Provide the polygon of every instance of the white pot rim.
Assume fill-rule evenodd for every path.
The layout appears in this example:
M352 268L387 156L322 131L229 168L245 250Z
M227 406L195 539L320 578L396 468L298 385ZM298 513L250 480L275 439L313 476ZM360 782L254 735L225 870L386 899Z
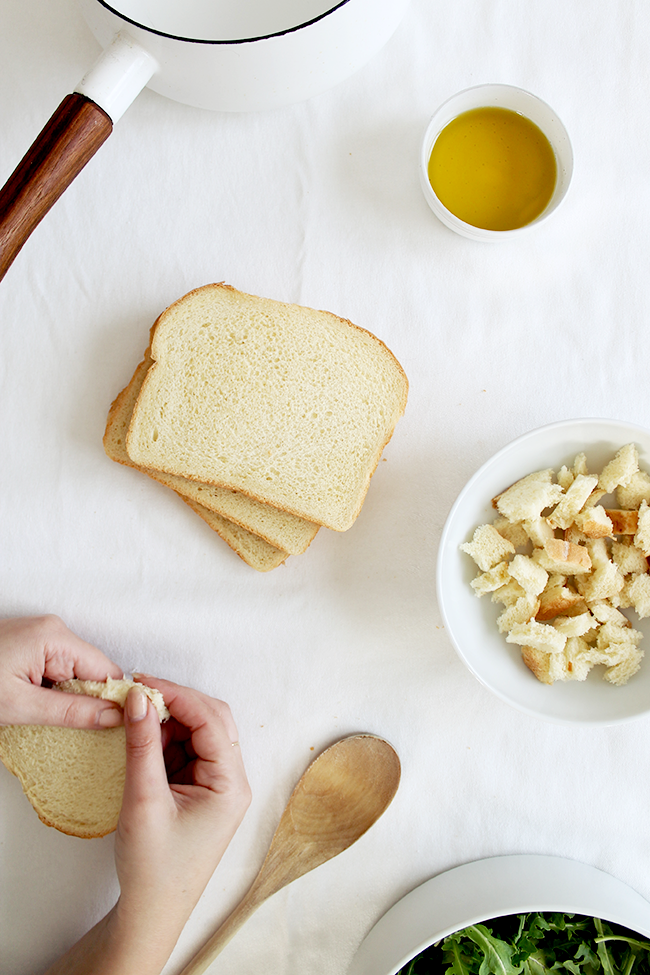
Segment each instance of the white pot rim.
M176 34L151 27L127 15L106 0L95 0L113 15L119 18L127 24L162 38L194 44L221 46L249 44L297 32L321 21L352 1L350 0L339 0L320 14L291 27L251 37L232 39L217 39L197 37L192 37Z

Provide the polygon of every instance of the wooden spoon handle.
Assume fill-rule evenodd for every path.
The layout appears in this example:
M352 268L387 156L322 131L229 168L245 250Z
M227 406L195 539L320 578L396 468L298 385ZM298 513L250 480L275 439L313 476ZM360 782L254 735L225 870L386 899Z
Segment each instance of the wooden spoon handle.
M76 93L66 96L0 192L0 281L33 230L111 133L112 121L102 109L84 95Z
M182 971L179 975L202 975L234 936L240 928L267 897L255 896L254 886L246 896L227 918Z

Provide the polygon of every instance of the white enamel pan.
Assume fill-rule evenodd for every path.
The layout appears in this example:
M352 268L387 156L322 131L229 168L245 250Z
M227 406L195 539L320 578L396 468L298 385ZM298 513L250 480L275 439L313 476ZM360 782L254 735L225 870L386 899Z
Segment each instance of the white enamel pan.
M238 112L264 111L305 100L338 84L365 64L390 38L406 10L407 0L137 0L79 0L86 21L105 51L71 94L67 95L0 192L0 280L32 231L112 131L113 125L145 86L176 101L213 111Z

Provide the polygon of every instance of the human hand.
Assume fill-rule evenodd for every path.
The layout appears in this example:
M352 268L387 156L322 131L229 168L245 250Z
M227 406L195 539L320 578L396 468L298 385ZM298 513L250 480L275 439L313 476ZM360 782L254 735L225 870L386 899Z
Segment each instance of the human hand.
M117 679L123 676L122 670L95 647L74 635L57 616L44 616L0 620L0 725L15 724L56 725L90 729L115 726L122 723L122 711L112 703L84 695L68 694L42 685L44 681L56 682L72 678L106 681L107 675Z
M242 819L250 801L250 791L243 764L237 730L228 705L199 692L169 682L139 675L138 679L161 691L172 718L161 726L155 709L140 690L134 687L128 694L124 720L126 733L127 763L123 804L116 835L115 854L121 895L110 919L112 944L121 945L120 973L158 972L162 969L192 911Z

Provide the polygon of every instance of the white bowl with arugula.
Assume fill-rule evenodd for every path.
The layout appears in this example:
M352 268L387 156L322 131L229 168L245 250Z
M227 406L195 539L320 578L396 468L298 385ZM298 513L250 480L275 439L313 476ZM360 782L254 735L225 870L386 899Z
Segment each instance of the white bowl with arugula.
M627 973L645 975L650 971L650 904L640 894L616 878L589 865L559 857L532 855L516 855L490 858L464 864L432 878L403 897L372 928L357 951L347 975L426 975L449 970L461 975L474 975L483 963L482 971L514 975L518 973L579 972ZM595 955L601 967L583 967L591 955ZM564 967L552 967L557 960Z
M499 630L504 607L493 600L494 592L478 598L472 583L479 571L476 562L460 547L473 539L474 530L499 516L492 501L519 480L544 469L561 470L563 466L576 471L576 458L583 453L589 473L599 474L623 446L636 444L640 471L650 473L650 431L637 425L619 420L586 418L558 422L529 432L502 448L476 472L460 493L449 514L441 538L437 563L437 597L447 632L460 657L473 675L502 700L529 715L559 723L597 725L612 725L650 714L650 616L642 618L628 607L620 610L638 641L639 651L648 650L636 673L619 687L602 678L605 667L595 666L585 679L560 679L550 685L537 678L522 659L522 646L506 641L512 635ZM603 498L600 507L618 505L615 494Z

